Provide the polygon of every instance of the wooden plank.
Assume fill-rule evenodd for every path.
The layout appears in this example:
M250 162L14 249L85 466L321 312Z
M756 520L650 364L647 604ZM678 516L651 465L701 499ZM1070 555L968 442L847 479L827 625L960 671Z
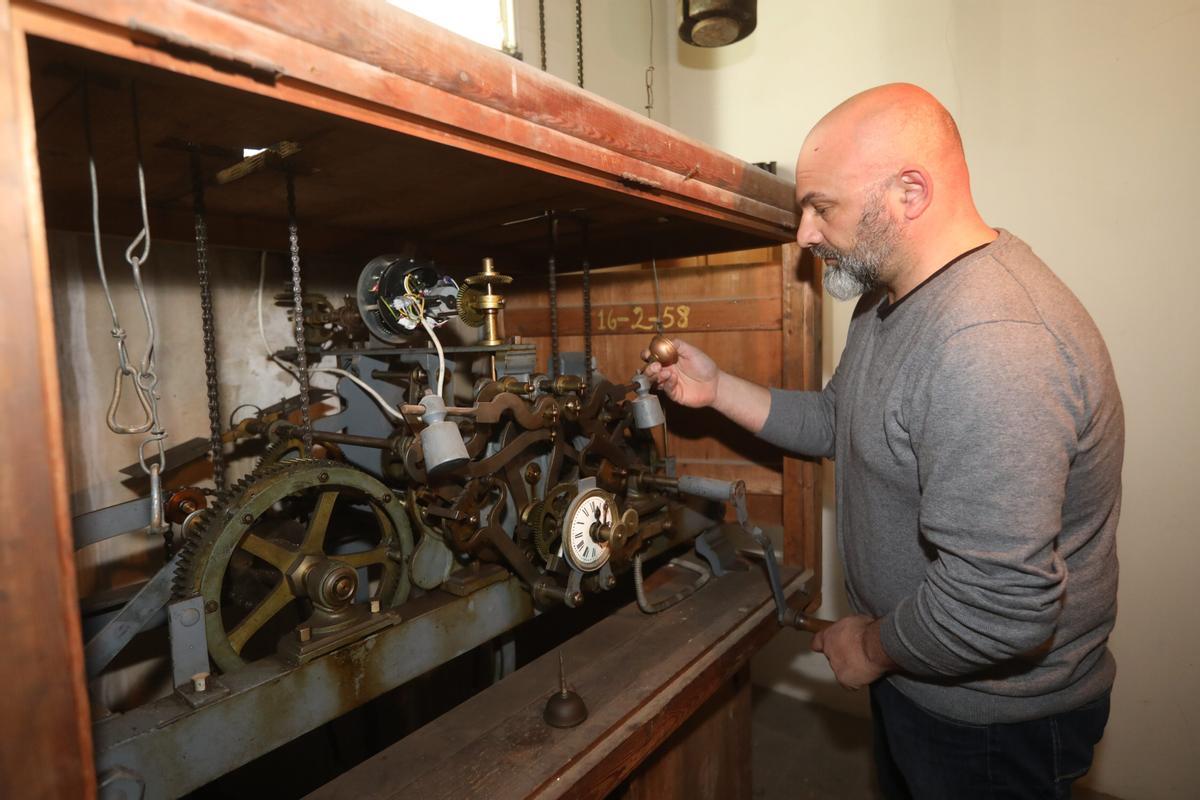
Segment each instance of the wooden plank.
M329 4L316 0L287 4L234 0L216 11L185 0L162 0L152 5L131 0L25 0L20 6L39 35L331 113L568 178L624 197L779 241L787 239L796 224L787 182L735 159L525 65L381 3ZM514 97L549 96L565 91L569 98L554 117L491 99L510 93ZM706 165L700 173L662 166L678 154ZM273 80L244 73L248 63L279 73ZM633 133L643 142L631 151L619 144ZM356 31L352 41L334 41L348 27Z
M4 575L0 601L0 619L4 619L6 657L0 660L0 716L0 797L94 797L95 781L74 574L59 389L41 197L35 153L35 136L24 33L13 21L7 1L0 4L0 196L0 237L5 247L5 266L0 272L0 289L7 306L0 318L0 340L6 343L5 367L0 373L0 437L23 456L19 468L14 463L0 471L0 504L6 517L0 528L0 571Z
M688 600L662 614L649 618L630 605L564 645L570 682L588 702L589 718L575 729L555 730L543 724L540 715L544 701L555 684L557 667L555 652L543 657L314 793L312 797L402 798L538 797L603 797L700 708L778 629L766 584L758 571L735 573L713 582ZM785 578L789 595L801 589L807 578L790 571Z
M782 292L784 300L783 351L783 387L790 389L821 390L820 333L820 267L809 251L791 243L783 248ZM783 503L784 525L783 560L785 564L812 569L819 577L821 568L821 468L819 460L785 457L783 464Z
M650 119L503 54L477 44L389 5L371 0L342 0L334 5L320 0L290 0L285 4L263 0L195 0L203 4L321 47L510 115L542 125L686 177L688 181L701 182L768 199L776 208L791 210L793 198L786 181L714 149ZM666 137L673 141L670 149L660 146ZM573 113L586 108L586 115Z
M662 305L664 333L686 335L692 331L708 331L713 332L779 330L781 323L781 305L778 298L727 298L710 300L673 301ZM592 304L594 335L622 335L653 336L656 331L657 314L653 297L632 302ZM545 337L550 335L549 316L545 308L518 308L505 311L505 326L507 334L531 337ZM558 305L558 321L560 336L583 335L583 310L581 306Z
M622 800L749 800L752 794L751 755L751 681L748 667L743 667L710 698L663 746L644 762L630 778L624 792L610 796Z

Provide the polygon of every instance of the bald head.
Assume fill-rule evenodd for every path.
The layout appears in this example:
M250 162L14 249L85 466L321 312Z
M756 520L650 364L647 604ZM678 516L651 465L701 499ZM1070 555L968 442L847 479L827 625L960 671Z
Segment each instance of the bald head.
M863 286L886 284L890 290L904 294L911 278L923 276L960 251L954 250L964 241L995 235L983 222L974 206L961 138L952 116L929 92L910 84L890 84L867 90L846 100L823 117L805 139L797 160L797 201L802 216L798 242L815 250L833 269L862 267Z
M911 84L889 84L867 90L846 100L823 117L812 130L802 146L798 166L812 165L844 175L873 181L883 179L909 165L922 165L938 178L965 182L967 170L961 140L956 124L947 110L927 91Z

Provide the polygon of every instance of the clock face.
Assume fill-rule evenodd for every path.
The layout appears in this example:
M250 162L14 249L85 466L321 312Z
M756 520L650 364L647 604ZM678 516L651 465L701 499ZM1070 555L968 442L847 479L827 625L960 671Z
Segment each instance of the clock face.
M563 532L564 554L570 563L582 572L597 571L608 559L610 554L609 543L601 538L601 531L607 532L613 526L615 507L609 494L597 489L591 489L576 497L568 510Z

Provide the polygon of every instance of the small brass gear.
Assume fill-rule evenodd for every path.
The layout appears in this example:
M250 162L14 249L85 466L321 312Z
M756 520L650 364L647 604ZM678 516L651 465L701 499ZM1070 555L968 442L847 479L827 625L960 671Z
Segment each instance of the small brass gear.
M481 327L485 321L485 316L479 308L481 293L464 284L459 289L456 299L456 307L459 318L470 327Z
M306 457L303 440L297 437L289 437L270 444L259 459L254 468L254 473L259 473L265 468L278 463L293 461ZM335 444L318 442L314 446L313 458L344 462L345 458L341 449Z
M571 499L577 494L577 486L573 481L557 485L549 490L541 501L535 501L530 507L525 520L531 529L533 542L539 556L546 562L554 552L561 535L560 523L564 512Z

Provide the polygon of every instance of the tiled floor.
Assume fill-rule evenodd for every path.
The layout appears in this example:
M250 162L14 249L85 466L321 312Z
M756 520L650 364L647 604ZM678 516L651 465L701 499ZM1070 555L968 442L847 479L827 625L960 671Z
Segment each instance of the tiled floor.
M869 720L799 701L777 693L756 689L753 698L753 757L754 797L758 800L871 800L879 796L874 779L871 752L871 731ZM1109 795L1078 789L1073 796L1076 800L1119 800Z

